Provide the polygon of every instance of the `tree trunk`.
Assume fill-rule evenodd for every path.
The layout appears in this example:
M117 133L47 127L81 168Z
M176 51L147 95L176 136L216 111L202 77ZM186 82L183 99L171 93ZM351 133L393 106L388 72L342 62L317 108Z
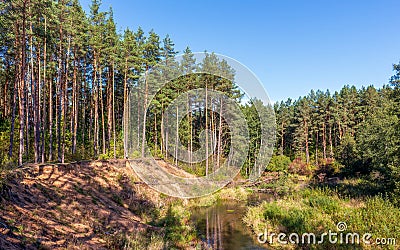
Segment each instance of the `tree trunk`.
M309 164L310 160L309 152L309 148L308 133L308 125L306 120L304 120L304 127L305 131L304 129L305 137L305 147L306 159L306 163Z
M61 135L61 124L63 105L63 96L62 75L62 50L63 32L62 27L61 25L59 30L60 40L58 58L58 73L57 82L59 105L59 109L57 113L56 111L56 115L58 118L56 124L57 138L58 162L62 162L62 158Z
M125 58L124 78L124 90L123 109L123 125L122 123L123 129L123 133L124 137L123 141L124 149L124 158L126 158L128 157L127 150L127 139L128 141L127 134L127 90L127 73L128 69L127 62L127 58Z
M212 134L211 140L211 144L212 152L211 156L212 164L211 163L212 168L212 172L216 171L215 170L215 153L214 153L216 141L216 132L215 117L214 113L215 114L213 106L213 100L214 100L211 96L211 126L210 124L211 130L211 136Z
M330 124L329 129L329 136L330 152L330 156L332 159L333 155L333 149L332 134L332 127Z
M113 135L113 151L114 159L116 159L116 135L115 118L115 76L114 74L115 70L115 66L113 61L112 68L112 117Z
M102 68L100 67L99 71L100 89L100 101L101 109L102 135L102 153L103 155L106 154L106 139L105 126L104 109L103 93L102 80Z
M319 134L317 129L316 133L316 137L315 152L315 162L317 166L318 164L318 150Z
M205 146L206 156L205 154L206 160L206 171L205 173L207 177L208 175L209 165L208 148L208 131L207 133L208 125L208 86L206 81L205 96L205 133Z
M21 43L17 44L21 46L20 62L20 71L19 69L20 75L18 92L19 98L19 121L20 125L19 132L19 150L18 165L22 165L24 149L24 135L25 123L24 125L25 117L25 96L24 92L25 88L25 47L26 49L25 42L26 34L25 30L26 22L26 0L23 4L22 23L22 32ZM18 23L17 25L18 32L19 30Z
M188 115L188 123L192 122L191 121L190 116L190 107L189 94L188 92L186 96L187 98L186 112ZM191 138L190 137L187 145L187 155L190 166L191 164L191 155L190 142ZM191 128L191 124L189 124L189 128ZM190 135L191 137L191 134Z
M96 51L94 57L94 73L93 71L94 77L94 88L93 92L94 106L94 118L93 123L94 121L94 127L93 138L94 138L93 142L94 152L94 156L97 157L98 153L98 136L99 138L98 129L98 92L99 84L97 80L97 64Z
M68 78L69 67L70 53L71 39L71 35L69 35L68 38L67 56L65 64L65 77L63 82L62 83L62 94L61 99L62 103L61 108L62 106L61 131L61 162L64 163L65 161L65 142L66 136L67 116L67 110L68 106L67 99L67 93L69 77Z
M160 130L160 137L161 135L160 142L160 146L161 154L163 157L164 153L164 138L165 140L164 135L164 110L163 112L164 108L164 104L162 100L161 105L161 113Z
M32 21L30 21L30 74L32 97L33 118L34 126L34 162L37 163L39 159L39 124L37 96L37 83L35 80L34 73L34 69L33 48L33 38Z
M322 136L323 142L322 141L323 145L323 157L325 161L327 157L326 156L326 125L324 121L323 125L323 129L322 132L323 132Z
M53 159L53 98L52 87L52 83L53 82L49 81L49 161L52 161Z
M193 121L192 106L191 97L189 100L189 116L190 122L189 120L190 128L190 155L189 159L191 168L193 171Z
M109 78L107 86L107 93L106 97L107 103L107 144L106 146L109 151L110 149L110 143L112 136L113 125L112 127L113 118L112 112L113 110L113 88L112 90L113 84L113 78L112 80L113 74L113 67L111 67L109 65ZM110 68L111 68L111 71L110 72Z
M178 154L179 148L178 150L179 134L179 122L178 118L179 114L179 108L178 110L179 105L176 105L176 130L175 147L175 165L178 166Z
M282 121L281 126L281 140L280 151L280 155L282 156L284 152L284 124Z
M73 76L72 97L72 108L71 117L72 125L71 123L72 135L72 153L74 156L76 152L77 136L77 127L78 123L77 118L77 113L78 107L77 109L78 104L77 95L77 59L76 61L77 53L77 49L75 45L74 47L74 63Z
M17 88L18 82L18 74L15 74L14 78L14 82L12 94L13 94L12 103L11 125L10 137L10 141L9 152L8 154L9 158L12 158L13 152L14 139L15 121L16 103L17 92L18 86ZM17 69L18 69L16 65L15 67L15 71L18 72Z
M157 123L157 113L155 113L154 116L154 151L157 152L158 144L158 138Z
M24 91L25 107L24 105L25 113L25 135L26 137L25 142L26 140L25 147L25 153L26 159L29 159L30 145L30 137L29 139L30 131L30 125L29 121L30 115L30 105L29 101L31 100L29 97L30 90L29 85L27 82L24 82ZM27 73L28 77L30 73L29 70L29 64L27 65L28 69Z
M222 150L221 146L222 134L222 126L223 108L223 99L224 98L220 97L220 103L219 120L218 137L218 145L217 162L217 166L219 169L220 165L220 161Z
M46 141L45 135L46 133L46 118L47 114L46 103L46 77L47 57L47 36L46 38L47 30L47 20L45 16L44 19L44 30L45 36L44 41L43 70L43 96L42 117L42 128L41 130L42 134L41 155L41 162L44 163L45 161Z
M146 136L145 138L146 132L146 117L147 113L146 111L147 107L148 89L148 72L149 68L150 67L146 66L145 79L145 92L143 103L143 119L142 138L142 150L141 154L143 158L145 156L145 152Z
M89 96L88 90L89 88L88 83L85 78L86 72L86 67L87 63L85 57L84 61L83 74L81 77L83 77L83 84L82 93L80 90L80 93L82 97L82 108L81 106L82 112L81 118L84 122L81 125L82 141L82 145L85 145L86 145L86 135L85 131L87 130L90 132L88 132L90 135L91 126L87 127L86 123L87 123L86 115L87 111L87 104L91 102L89 100L88 102ZM85 155L85 151L86 147L82 146L80 150L83 150L82 155Z
M165 132L165 138L164 136L165 146L164 144L165 150L165 158L167 161L168 157L168 146L169 132L168 134L169 129L168 127L164 128L166 127L163 127L163 132ZM168 124L168 116L164 117L163 116L163 120L164 118L166 119L165 124Z

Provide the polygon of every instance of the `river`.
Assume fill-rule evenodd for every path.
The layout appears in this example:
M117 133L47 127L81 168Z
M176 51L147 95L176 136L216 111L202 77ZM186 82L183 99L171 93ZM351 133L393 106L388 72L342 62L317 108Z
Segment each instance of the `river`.
M246 212L246 205L259 203L265 200L272 200L271 196L266 194L256 194L251 196L247 202L224 201L220 201L212 206L208 207L199 207L191 209L192 215L191 219L196 226L198 236L201 240L203 246L212 249L227 249L231 250L242 249L265 249L267 248L256 241L256 236L244 223L242 219Z

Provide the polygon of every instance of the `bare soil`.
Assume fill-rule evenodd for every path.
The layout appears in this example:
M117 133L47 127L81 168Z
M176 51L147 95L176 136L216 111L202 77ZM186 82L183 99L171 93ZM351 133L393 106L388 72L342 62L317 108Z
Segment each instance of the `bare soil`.
M105 249L109 246L110 237L118 233L130 233L147 230L154 231L163 230L148 224L157 209L165 200L161 200L159 194L142 183L124 160L113 160L111 161L93 161L64 164L31 164L15 170L5 183L0 189L0 249ZM176 173L180 171L168 166Z

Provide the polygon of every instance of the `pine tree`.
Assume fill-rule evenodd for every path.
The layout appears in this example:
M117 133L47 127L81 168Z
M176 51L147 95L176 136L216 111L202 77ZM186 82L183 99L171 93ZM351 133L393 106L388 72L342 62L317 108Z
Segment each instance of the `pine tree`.
M143 108L143 120L142 135L141 154L143 158L145 155L145 149L146 131L147 127L146 126L147 114L146 109L147 111L148 98L149 94L148 75L151 68L157 64L160 60L160 46L159 37L154 31L150 31L149 36L146 41L143 47L143 56L144 60L143 65L145 70L144 75L144 85Z
M180 63L180 68L186 82L187 100L187 113L189 114L188 119L189 128L188 128L190 132L188 134L189 138L187 147L188 155L188 160L192 169L193 167L192 163L193 161L192 155L193 149L193 111L192 103L193 104L192 96L188 92L196 87L194 84L196 77L194 73L196 69L196 60L192 51L187 46L182 57L182 61Z
M119 39L116 31L116 27L114 21L112 8L110 8L106 25L106 44L105 52L107 56L106 62L110 63L107 67L108 70L106 98L107 102L107 126L108 128L107 133L108 143L106 146L109 151L110 149L110 142L113 137L113 155L116 159L116 142L115 119L115 74L116 64L118 59L117 48L120 44L119 43Z
M310 143L309 139L310 135L310 118L311 120L310 114L311 110L310 109L310 102L307 97L303 97L298 100L296 104L296 116L297 124L296 122L295 141L297 149L298 150L304 150L304 154L306 159L306 163L309 164L310 162L310 151L309 153Z

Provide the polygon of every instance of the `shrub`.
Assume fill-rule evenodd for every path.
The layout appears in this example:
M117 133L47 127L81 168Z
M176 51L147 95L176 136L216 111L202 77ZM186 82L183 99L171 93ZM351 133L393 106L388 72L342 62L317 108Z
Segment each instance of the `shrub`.
M300 158L297 158L293 160L293 162L289 165L288 169L290 173L295 174L304 175L308 176L312 174L312 166L311 166L306 163Z
M166 214L162 218L155 223L156 226L161 226L165 228L165 233L164 240L166 240L170 243L169 247L174 248L172 247L182 248L190 242L195 239L195 232L190 222L190 212L183 206L179 204L173 204L168 207L166 211L162 211Z
M277 156L273 156L270 161L266 169L268 171L272 171L276 172L279 171L287 171L289 166L291 162L290 158L284 155L279 155Z
M140 153L140 152L135 150L135 151L132 152L130 156L131 159L139 158L141 154Z
M99 160L106 160L110 159L109 155L107 154L100 154L98 157Z

